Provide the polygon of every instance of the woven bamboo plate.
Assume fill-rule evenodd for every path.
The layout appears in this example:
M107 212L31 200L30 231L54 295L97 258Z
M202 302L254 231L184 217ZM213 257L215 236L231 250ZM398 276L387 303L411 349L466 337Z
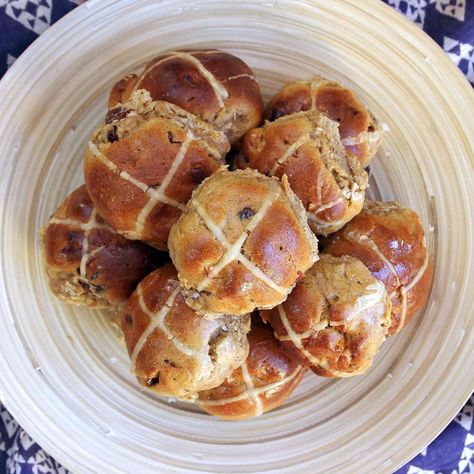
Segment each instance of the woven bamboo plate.
M0 153L2 172L0 184L1 278L0 283L0 399L31 435L58 460L77 473L218 472L384 473L396 469L430 442L450 420L470 394L474 384L473 360L474 346L472 297L474 293L473 173L474 97L472 90L443 52L424 34L377 0L270 1L266 2L200 1L90 0L43 34L1 80ZM210 418L191 405L173 403L141 391L131 376L127 354L107 314L69 307L53 298L46 287L38 246L38 230L65 195L81 182L82 154L88 135L103 117L108 90L118 78L166 49L209 46L221 48L241 56L254 68L267 98L287 81L320 73L353 87L388 126L385 142L373 166L372 194L385 199L397 198L420 213L427 231L428 245L436 265L434 285L426 313L385 345L372 370L366 376L334 381L308 376L293 397L281 408L257 419L236 423Z

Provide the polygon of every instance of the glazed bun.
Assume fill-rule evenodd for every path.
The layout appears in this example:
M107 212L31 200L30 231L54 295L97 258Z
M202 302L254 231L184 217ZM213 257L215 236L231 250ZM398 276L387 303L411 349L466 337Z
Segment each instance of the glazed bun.
M224 134L216 131L207 123L174 105L166 102L153 102L146 90L133 93L130 101L109 111L105 123L94 132L85 155L85 179L90 196L100 214L120 233L131 239L142 240L159 249L165 250L170 228L181 214L194 188L224 163L224 155L229 149L229 143Z
M53 293L61 299L73 304L82 305L99 308L117 305L125 302L141 279L149 272L154 251L143 243L131 241L116 233L98 214L91 201L85 186L81 186L69 195L41 231L42 249L45 259L45 264L50 286Z
M396 333L408 323L415 313L422 309L427 303L433 275L433 268L426 246L424 231L419 216L413 211L396 202L367 202L365 209L343 229L332 236L325 244L325 252L338 256L343 255L351 255L361 260L369 269L374 277L384 283L392 301L392 321L389 334Z
M357 158L346 153L340 141L337 124L318 111L310 111L291 114L272 122L266 122L264 126L250 131L243 138L240 152L236 163L238 168L253 168L266 175L279 177L286 174L293 191L301 200L308 214L308 223L316 234L327 235L340 229L362 209L368 178L367 174L362 168Z
M131 96L134 91L134 87L139 77L135 74L129 74L117 82L113 87L109 95L108 106L109 109L113 109L122 104L130 100Z
M295 82L286 85L272 98L265 113L265 117L269 120L275 120L280 117L302 111L317 110L325 114L331 119L339 123L339 130L341 139L348 153L352 154L358 158L363 167L367 166L376 153L381 141L383 130L379 123L363 104L358 96L352 91L335 82L329 81L322 77L316 77L310 81Z
M209 389L219 385L238 367L243 363L248 353L247 333L250 328L250 316L240 317L224 316L211 320L206 319L198 315L185 303L175 268L169 264L148 275L139 285L128 301L121 319L121 325L131 360L133 370L139 383L162 395L187 400L195 399L199 391Z
M249 354L244 364L233 372L220 386L199 393L198 405L207 412L220 418L236 420L258 416L283 404L297 386L303 377L306 369L294 358L285 353L280 344L275 338L270 327L264 325L255 319L248 337L249 345Z
M161 100L173 103L213 125L216 129L225 133L231 143L235 143L246 131L258 125L261 120L263 112L263 103L259 86L251 69L240 59L228 53L217 50L183 50L168 53L153 59L139 76L129 75L117 83L112 90L109 100L109 108L115 107L117 103L127 101L134 90L143 89L148 90L154 100Z
M363 263L354 258L347 256L337 258L329 255L321 254L320 259L297 285L286 301L270 311L261 311L262 320L270 322L275 331L275 336L318 375L329 377L345 377L361 374L370 367L375 356L386 337L390 321L390 300L383 284L373 277Z
M252 312L256 308L270 308L284 301L295 283L314 262L317 258L317 241L307 225L304 209L284 178L282 184L275 178L269 178L253 170L230 172L223 168L209 178L194 192L186 210L170 232L169 245L170 255L178 271L180 281L186 289L184 293L187 303L199 312L211 317L218 314L232 314L239 315Z

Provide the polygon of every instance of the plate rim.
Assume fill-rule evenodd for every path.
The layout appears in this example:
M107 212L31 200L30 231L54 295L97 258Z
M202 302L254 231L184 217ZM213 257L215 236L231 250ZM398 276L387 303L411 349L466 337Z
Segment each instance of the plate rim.
M0 96L14 79L23 63L27 63L30 57L35 55L37 50L41 50L43 43L47 43L50 38L62 31L66 30L71 23L84 16L93 15L98 9L109 8L98 0L89 0L64 16L50 27L27 48L17 59L0 81ZM456 87L463 87L465 92L469 89L471 93L471 105L474 106L474 92L470 84L461 72L437 43L424 32L403 16L384 3L377 0L364 1L364 6L360 6L361 10L367 10L369 2L373 8L379 8L384 16L396 18L404 24L405 38L416 38L425 42L431 50L439 56L440 51L446 59L442 60L447 69L446 74L456 79ZM426 446L433 441L453 419L472 394L474 390L474 373L470 382L465 384L465 388L450 412L444 416L442 421L438 421L436 432L424 437L430 440L424 445ZM25 431L34 433L33 439L49 453L54 453L54 457L66 466L72 460L62 455L62 451L56 449L60 443L56 440L46 439L42 432L37 432L36 427ZM0 389L5 393L9 393L8 400L5 401L4 405L22 426L29 426L29 419L15 399L9 392L9 388L3 382L4 375L0 373ZM417 447L411 455L396 468L401 467L420 451ZM357 0L335 0L341 3L350 3L357 6ZM0 287L1 296L6 298L6 293L3 283ZM315 4L322 0L314 0L306 3ZM133 0L137 4L144 3L144 0ZM224 0L224 3L232 3L232 0ZM121 3L128 3L124 0L117 0ZM400 33L398 26L392 25ZM82 469L84 466L73 466ZM2 314L3 319L8 315ZM3 177L0 182L3 186ZM472 144L473 137L469 140ZM0 129L2 124L0 118ZM474 314L473 309L470 315Z

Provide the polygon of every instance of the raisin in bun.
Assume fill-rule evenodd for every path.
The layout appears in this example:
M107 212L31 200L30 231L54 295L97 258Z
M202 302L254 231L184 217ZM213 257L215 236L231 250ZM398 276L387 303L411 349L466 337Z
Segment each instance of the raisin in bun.
M248 336L249 346L249 353L245 362L228 377L224 381L220 386L199 393L198 405L205 411L220 418L238 420L258 416L283 404L297 386L303 377L306 369L294 358L285 353L279 342L275 338L271 328L262 324L258 317L252 320L252 328Z
M293 190L301 200L307 212L309 225L316 234L327 235L338 230L362 210L368 179L367 174L362 168L357 158L346 153L340 141L337 124L318 111L296 113L282 117L274 122L266 122L264 126L250 131L244 136L237 162L237 168L253 168L267 175L280 177L285 173Z
M53 215L41 232L42 248L44 254L46 269L51 289L56 296L70 303L100 308L124 303L140 281L149 271L156 252L141 242L131 241L120 235L105 222L93 206L85 186L81 186L69 195Z
M209 389L219 385L244 361L248 353L247 333L250 328L250 316L241 317L225 316L210 320L198 315L185 302L175 268L170 263L148 275L139 285L128 301L121 318L121 324L134 372L139 383L162 395L188 400L196 398L199 391Z
M369 269L374 277L384 283L392 301L392 323L390 329L390 334L400 331L418 311L422 309L427 303L433 275L433 267L426 246L424 231L419 216L413 211L396 202L367 202L366 207L358 216L340 231L332 236L325 244L325 252L335 255L351 255L361 260Z
M153 99L171 102L207 121L217 129L225 133L232 145L248 130L258 125L261 120L263 112L263 103L259 86L251 69L240 59L228 53L217 50L183 50L168 53L157 57L148 63L144 70L139 76L130 75L121 80L113 87L109 99L109 107L114 108L118 102L127 101L134 90L143 89L149 91Z
M284 86L271 100L265 113L265 117L270 120L275 120L279 117L297 112L311 110L318 110L326 115L331 119L338 122L341 139L347 151L357 157L363 167L367 166L375 154L380 144L383 132L382 127L353 91L335 82L329 81L322 77L316 77L312 80L291 83Z
M217 314L244 314L252 312L256 308L270 308L282 302L302 275L317 260L317 241L307 224L303 207L291 190L285 176L281 183L275 178L269 178L253 170L240 170L233 172L222 169L204 181L194 193L184 213L172 228L168 242L171 257L178 271L180 281L186 289L184 294L189 305L199 312L211 317Z
M361 374L370 367L375 356L386 337L390 321L391 303L384 285L373 277L363 263L353 257L345 256L338 258L320 253L320 259L297 285L284 303L270 311L262 311L261 315L264 320L270 322L275 331L275 336L292 352L296 355L318 375L329 377L345 377Z
M146 91L139 91L133 94L130 101L109 111L105 123L94 132L85 155L85 180L90 195L101 216L120 233L131 239L142 240L159 249L165 250L170 228L181 214L193 190L206 177L210 175L224 163L224 155L229 149L229 143L224 134L215 130L207 123L200 120L191 114L170 103L152 100Z

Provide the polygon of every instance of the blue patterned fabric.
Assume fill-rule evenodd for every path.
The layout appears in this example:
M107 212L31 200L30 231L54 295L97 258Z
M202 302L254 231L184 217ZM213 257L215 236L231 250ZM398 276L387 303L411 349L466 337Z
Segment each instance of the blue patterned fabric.
M470 82L474 85L474 0L382 0L405 15L432 36L458 66ZM53 23L85 0L0 0L0 77L30 43ZM463 474L474 473L474 429L473 422L474 396L439 437L404 467L397 471L397 474ZM66 474L69 472L43 451L17 423L4 407L0 405L0 473L17 474Z
M439 44L461 70L469 81L474 85L474 0L382 0L406 16L427 33Z

